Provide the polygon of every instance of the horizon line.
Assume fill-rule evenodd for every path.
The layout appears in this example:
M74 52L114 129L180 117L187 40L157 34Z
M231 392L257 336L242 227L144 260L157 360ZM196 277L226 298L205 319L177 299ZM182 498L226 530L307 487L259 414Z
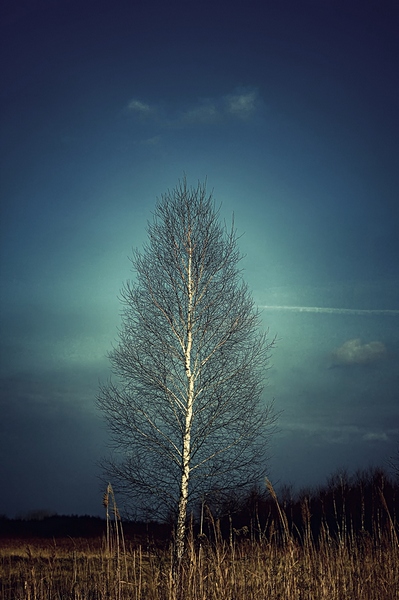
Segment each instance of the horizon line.
M269 310L287 311L294 312L324 313L327 314L337 314L376 315L399 316L399 309L353 309L343 308L321 307L304 306L274 305L258 305L258 308Z

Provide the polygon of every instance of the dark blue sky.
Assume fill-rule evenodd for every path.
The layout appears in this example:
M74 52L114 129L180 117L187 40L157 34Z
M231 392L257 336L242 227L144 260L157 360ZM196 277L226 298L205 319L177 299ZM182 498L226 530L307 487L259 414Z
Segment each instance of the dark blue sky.
M117 298L122 282L130 276L129 253L145 242L145 228L156 198L185 174L192 184L206 177L226 220L235 214L247 281L263 311L264 325L281 338L273 357L265 399L275 396L280 430L272 445L272 481L302 485L322 483L334 469L385 465L399 443L399 201L399 39L399 11L394 1L278 0L249 2L172 2L104 0L6 0L1 7L1 136L1 371L0 478L5 484L0 501L0 512L10 515L43 507L62 513L102 513L96 462L105 452L106 431L94 404L99 381L109 375L106 354L117 334L120 307Z

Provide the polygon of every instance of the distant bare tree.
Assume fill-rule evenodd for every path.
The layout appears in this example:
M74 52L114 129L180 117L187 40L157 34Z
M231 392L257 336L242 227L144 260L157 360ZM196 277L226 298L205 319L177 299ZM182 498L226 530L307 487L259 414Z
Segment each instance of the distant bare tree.
M131 259L137 279L124 285L121 294L123 309L119 343L109 354L116 381L111 381L101 387L98 402L108 421L116 457L106 462L107 470L123 492L143 510L167 511L176 517L176 558L183 556L188 504L211 492L222 494L250 486L264 475L266 466L266 447L275 419L272 406L261 399L269 351L275 342L259 331L260 317L238 267L240 259L234 222L230 229L219 223L219 213L203 183L190 189L184 179L176 188L162 196L156 206L152 222L148 224L148 242L142 252L136 251Z

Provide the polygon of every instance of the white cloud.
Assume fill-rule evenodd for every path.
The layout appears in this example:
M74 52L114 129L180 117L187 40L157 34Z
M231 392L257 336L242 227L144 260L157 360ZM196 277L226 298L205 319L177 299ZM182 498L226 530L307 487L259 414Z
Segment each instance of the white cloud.
M355 425L327 424L318 421L305 420L301 421L289 422L284 423L284 430L286 434L291 432L296 433L300 432L305 436L317 438L321 441L334 444L339 443L348 443L361 436L364 430L360 427Z
M256 90L253 90L245 93L235 94L226 97L226 108L227 112L231 115L242 119L246 119L253 115L256 111L258 102L258 94Z
M363 436L363 440L368 441L376 441L389 442L389 438L387 434L383 432L378 433L376 432L369 432Z
M381 342L377 341L373 341L363 344L359 338L354 339L350 339L332 353L332 362L333 366L341 366L359 364L367 364L375 362L385 357L386 353L386 346Z
M228 95L201 99L186 107L173 116L173 109L170 107L161 113L153 106L136 98L131 99L127 106L128 111L142 117L155 117L159 125L168 128L181 127L187 125L199 124L197 125L215 124L229 118L241 120L247 120L255 114L260 104L260 99L257 90L252 90L234 93Z
M285 435L293 433L295 434L300 433L305 436L312 437L322 443L335 444L345 444L362 441L369 442L385 442L389 443L392 439L396 439L399 433L399 429L391 429L384 431L368 431L366 427L354 425L331 424L326 424L315 421L297 421L295 422L288 422L284 424L284 431Z
M161 136L159 135L157 135L152 137L141 140L140 144L147 146L157 146L159 145L161 141Z
M154 111L153 110L149 105L136 99L132 99L129 103L128 105L128 109L141 115L147 115Z
M395 317L399 315L399 310L395 309L359 309L337 308L326 307L308 306L280 305L258 305L259 308L267 310L304 313L336 314L339 315L356 315L393 316Z
M248 119L255 114L259 105L259 95L257 90L251 90L239 93L239 92L220 97L206 99L184 111L182 118L182 123L188 123L209 124L224 120L225 118L232 117L242 120Z
M205 102L198 106L191 108L184 112L182 118L183 122L190 123L201 123L206 124L213 123L221 118L221 113L213 102Z

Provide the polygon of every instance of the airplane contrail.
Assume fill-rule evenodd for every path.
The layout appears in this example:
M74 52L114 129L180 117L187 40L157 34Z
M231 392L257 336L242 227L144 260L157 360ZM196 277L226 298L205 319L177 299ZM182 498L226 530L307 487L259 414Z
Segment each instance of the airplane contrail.
M258 308L268 310L283 311L316 313L350 315L376 315L399 316L399 310L393 309L352 309L340 308L322 307L300 306L259 305L258 305Z

